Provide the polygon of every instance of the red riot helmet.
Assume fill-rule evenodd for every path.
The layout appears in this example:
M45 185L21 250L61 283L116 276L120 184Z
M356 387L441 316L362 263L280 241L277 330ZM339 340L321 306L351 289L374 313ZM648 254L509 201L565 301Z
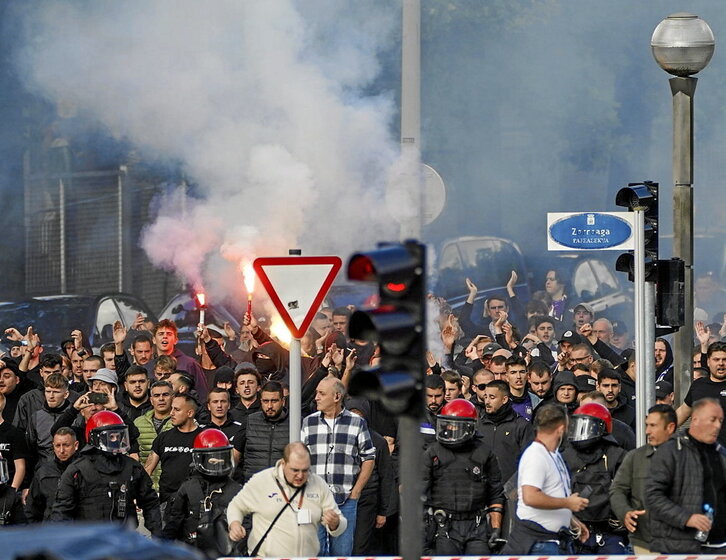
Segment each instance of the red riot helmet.
M591 402L580 406L573 412L568 429L568 438L570 442L580 447L585 446L600 440L604 435L612 433L612 417L607 407L599 403Z
M117 413L107 410L102 410L92 415L86 422L85 434L87 443L96 448L107 453L118 454L128 453L130 449L129 436L128 428L122 419Z
M232 458L232 448L226 435L221 430L211 428L201 431L195 438L193 443L192 458L193 464L197 471L205 475L222 477L227 476L231 473L233 467Z
M451 401L442 407L437 416L437 427L436 436L438 441L445 445L459 445L473 438L475 432L478 415L475 405L466 399L459 398Z

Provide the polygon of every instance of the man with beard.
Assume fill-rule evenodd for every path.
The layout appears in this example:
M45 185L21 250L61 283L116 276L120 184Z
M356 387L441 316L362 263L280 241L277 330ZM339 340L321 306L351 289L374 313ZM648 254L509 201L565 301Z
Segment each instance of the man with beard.
M612 522L616 520L609 503L609 488L622 461L625 454L612 437L612 418L607 408L595 402L580 406L572 413L568 433L569 446L564 449L563 456L572 474L572 491L585 496L590 500L587 506L577 517L588 526L589 538L579 545L578 550L579 554L627 554L627 537L624 531L614 531Z
M530 364L527 379L529 388L540 400L551 399L552 395L552 374L546 363L540 360L533 360Z
M140 366L131 366L126 372L125 379L123 385L125 390L120 400L125 409L126 414L132 421L151 409L152 405L149 398L149 389L150 381L146 370Z
M485 445L489 447L497 458L504 484L516 471L519 458L522 451L534 439L534 431L530 422L516 413L512 406L509 392L511 387L503 381L496 380L489 383L484 390L485 408L485 415L479 419L477 430L480 434Z
M655 356L656 376L656 382L663 380L673 383L673 353L670 345L667 340L658 337L655 341L654 352Z
M0 394L3 394L5 398L5 405L4 416L10 424L13 421L18 403L22 395L34 388L34 384L25 377L21 378L19 370L15 361L11 359L0 360Z
M176 394L172 400L171 419L172 428L159 434L153 442L151 451L145 463L144 468L148 474L152 475L157 466L161 463L161 474L159 480L159 496L162 504L166 503L176 492L187 477L192 459L191 454L195 437L202 430L194 419L199 405L192 397L186 394Z
M26 502L26 516L29 522L35 522L39 523L49 519L56 494L60 477L74 459L79 446L74 430L68 427L62 427L56 431L53 437L53 446L54 458L41 462L36 471L31 482Z
M253 413L260 411L261 407L259 397L261 377L258 371L252 367L247 367L253 364L241 364L236 371L234 381L234 386L239 396L239 401L237 405L230 410L230 416L244 426L247 420L247 417Z
M707 362L710 374L708 377L702 377L693 381L682 403L676 411L680 426L691 414L693 403L705 398L715 399L721 404L721 408L726 411L726 342L719 341L711 344L707 352ZM722 426L717 440L722 446L726 446L726 426Z
M619 373L613 369L605 368L598 374L596 390L601 392L604 396L607 403L606 405L610 412L612 417L617 419L623 422L629 426L635 431L635 410L628 399L621 392L621 378Z
M283 455L283 451L289 440L289 419L288 412L284 406L285 401L283 387L279 382L269 381L263 387L260 393L260 401L261 409L249 415L245 426L235 439L234 444L234 458L237 465L233 478L239 482L243 483L247 481L256 473L273 466Z
M161 526L158 496L152 487L151 480L140 464L126 455L130 449L128 429L119 415L110 411L100 411L93 415L86 424L86 438L89 443L81 452L79 458L61 474L55 501L50 517L50 521L115 521L135 525L137 521L137 506L143 510L145 527L155 536L160 536Z
M506 382L508 383L511 405L515 413L528 421L531 421L534 409L540 401L539 397L528 392L526 384L527 376L527 365L524 359L512 357L506 363Z
M316 557L320 550L319 531L321 527L332 537L341 535L347 528L347 521L336 504L332 493L324 479L311 471L311 457L308 448L300 442L294 442L285 447L282 458L275 465L255 475L231 501L227 510L230 540L238 542L248 534L241 522L245 515L252 514L252 529L249 540L251 555L283 557ZM288 507L299 502L305 507ZM278 521L272 526L273 520L279 515Z
M424 382L425 388L425 396L426 402L425 417L421 425L420 430L423 437L425 448L436 440L436 418L439 411L445 403L445 381L438 375L427 375Z

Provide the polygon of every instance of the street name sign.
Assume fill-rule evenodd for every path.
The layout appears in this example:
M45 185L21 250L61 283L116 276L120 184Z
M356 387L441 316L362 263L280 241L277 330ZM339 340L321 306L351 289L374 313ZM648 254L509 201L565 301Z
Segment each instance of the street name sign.
M568 213L547 213L548 251L555 251L628 250L634 250L634 240L633 233L634 223L633 212L572 212Z

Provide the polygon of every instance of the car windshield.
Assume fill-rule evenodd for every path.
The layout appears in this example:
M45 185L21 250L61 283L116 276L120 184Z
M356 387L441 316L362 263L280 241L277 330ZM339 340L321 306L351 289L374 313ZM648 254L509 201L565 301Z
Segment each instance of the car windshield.
M42 342L47 345L60 346L61 341L70 337L72 329L82 328L89 324L92 310L92 299L81 300L75 299L43 300L34 300L0 305L0 328L5 329L15 327L24 335L29 326L33 326L35 332L40 335Z

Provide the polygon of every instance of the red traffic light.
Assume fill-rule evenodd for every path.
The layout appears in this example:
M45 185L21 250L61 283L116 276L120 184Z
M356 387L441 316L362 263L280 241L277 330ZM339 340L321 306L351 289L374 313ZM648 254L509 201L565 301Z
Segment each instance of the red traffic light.
M354 255L350 261L348 267L348 277L350 280L369 281L375 281L377 278L377 273L372 261L369 257L362 255Z

